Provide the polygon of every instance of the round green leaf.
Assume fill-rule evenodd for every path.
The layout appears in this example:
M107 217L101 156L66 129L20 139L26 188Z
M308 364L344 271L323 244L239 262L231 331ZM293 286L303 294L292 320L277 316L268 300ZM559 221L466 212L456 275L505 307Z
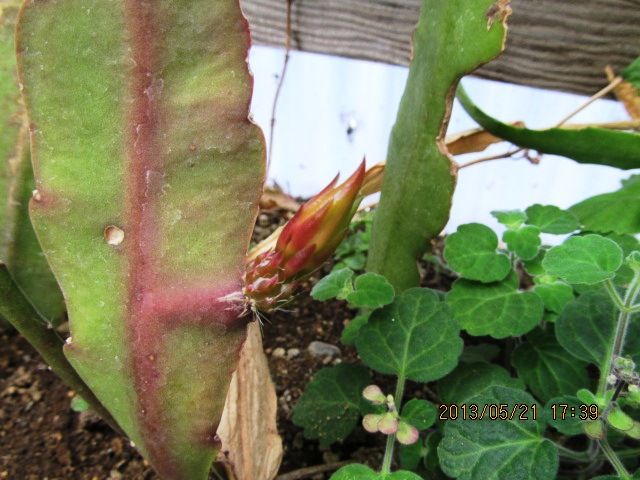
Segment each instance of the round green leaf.
M445 241L444 257L451 268L464 278L484 282L491 282L503 280L511 270L511 263L506 255L497 253L498 239L495 233L488 227L475 223L461 225L456 232L448 236Z
M352 464L341 468L330 477L330 480L423 480L422 478L414 473L406 471L399 471L385 474L371 470L369 467L361 464Z
M612 411L610 411L607 417L607 422L613 427L619 430L624 431L628 431L632 429L634 425L634 420L619 407L615 407Z
M355 290L346 296L346 300L354 307L375 309L391 303L393 301L395 294L393 286L381 275L374 273L366 273L357 277L355 281Z
M586 230L605 233L631 234L640 233L640 175L635 175L623 183L623 187L616 191L595 196L587 199L571 207L571 211L578 217Z
M508 371L498 365L486 363L476 363L472 364L461 365L454 370L451 374L438 382L438 389L442 402L448 404L460 404L467 403L467 400L489 386L501 386L519 389L524 389L524 384L520 379L511 377Z
M379 474L363 464L352 464L343 467L334 473L330 478L330 480L379 480Z
M519 210L505 210L501 211L492 211L491 215L495 217L498 222L510 229L514 230L520 228L527 219L527 215L523 212Z
M618 234L612 233L605 236L614 241L619 245L623 252L623 256L625 259L634 251L640 250L640 240L629 234ZM627 261L625 261L622 267L618 270L614 279L614 284L626 286L632 279L634 273Z
M564 395L556 397L550 399L545 406L544 413L546 423L550 425L561 433L568 436L580 435L584 433L583 426L584 422L580 420L582 402L575 395ZM553 414L555 410L555 419Z
M557 450L553 443L543 437L545 427L542 419L534 419L530 407L524 420L520 419L521 410L512 420L491 420L487 414L483 420L468 420L460 419L446 422L444 429L444 437L438 448L438 453L442 469L446 474L459 480L549 480L556 477L559 462ZM532 405L536 402L528 393L511 388L491 386L467 401L477 405L482 412L484 405L507 405L507 409L510 413L516 405ZM541 411L539 404L536 408Z
M525 260L522 262L525 270L529 275L533 276L544 275L545 271L542 265L542 261L547 251L546 247L542 247L539 251L536 257L530 260Z
M614 241L595 234L581 236L570 237L561 245L552 248L547 252L543 261L543 267L548 274L556 276L572 284L597 284L613 277L622 264L623 259L622 250Z
M559 344L576 358L599 365L609 353L609 349L614 337L617 319L617 310L606 291L600 290L585 293L567 305L555 323L555 334ZM631 355L636 361L640 361L640 321L631 321L626 337L626 342L623 350L625 355Z
M345 345L353 345L361 327L368 322L370 314L361 314L352 319L344 328L341 337L341 342Z
M544 307L540 298L531 292L519 292L513 279L509 277L506 281L490 284L481 284L464 280L456 280L446 298L446 302L451 308L461 327L473 336L489 335L498 339L513 336L523 335L535 327L543 317Z
M560 346L552 333L548 333L537 330L526 336L526 341L514 350L512 357L512 364L517 371L519 376L527 385L537 398L545 402L554 397L569 394L574 395L579 389L589 387L589 377L587 371L587 363L575 359Z
M420 431L425 430L431 426L435 422L437 414L437 409L433 404L425 400L419 399L412 399L404 405L401 411L401 418L408 423Z
M398 457L401 468L406 469L413 470L417 468L427 451L420 438L415 444L405 445L400 444L398 450Z
M533 291L543 302L546 310L548 310L554 313L560 314L566 305L568 303L574 299L573 287L561 281L557 281L552 283L548 283L538 284L534 286Z
M364 363L381 373L395 375L416 381L426 382L438 379L450 372L457 364L463 345L457 322L453 319L449 308L441 301L436 293L426 289L414 288L405 291L390 305L373 312L367 324L362 326L356 339L357 350Z
M304 428L305 437L311 439L319 439L321 445L326 446L343 439L354 429L360 417L361 406L365 401L362 397L362 391L371 381L368 369L360 365L341 364L336 366L325 368L317 372L294 408L292 417L294 424Z
M580 224L578 219L572 212L560 209L556 206L535 204L526 209L527 220L526 223L538 227L543 233L558 234L567 234L573 232L579 228Z
M516 230L508 230L504 232L503 239L509 250L517 255L521 260L531 260L535 258L541 246L540 231L537 226L525 225Z
M343 269L335 270L320 280L312 289L311 294L312 298L319 301L325 301L334 298L344 299L353 289L352 284L352 280L354 273L350 268L344 268Z

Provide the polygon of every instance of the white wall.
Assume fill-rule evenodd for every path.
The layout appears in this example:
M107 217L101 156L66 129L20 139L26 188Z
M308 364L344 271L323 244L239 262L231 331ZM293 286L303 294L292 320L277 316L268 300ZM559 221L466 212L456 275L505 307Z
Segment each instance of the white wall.
M308 196L318 191L338 172L348 175L365 155L369 165L385 159L389 133L394 122L407 74L406 68L306 53L292 52L276 118L273 159L268 177L294 195ZM451 219L446 230L454 230L461 223L477 221L498 227L489 212L496 209L525 208L534 203L549 203L566 207L591 195L617 189L620 180L631 173L603 166L580 165L572 161L553 156L544 156L540 165L531 165L526 161L500 160L463 169L460 173ZM549 127L581 103L585 97L499 83L475 78L466 78L464 83L471 98L490 114L504 121L524 120L529 127ZM252 47L250 62L255 78L255 89L252 110L255 119L268 137L272 103L284 55L283 50L264 47ZM577 122L602 122L628 119L624 110L617 102L600 100L571 120ZM461 108L455 105L448 133L465 130L476 126ZM504 152L506 145L494 147L481 155ZM355 129L351 135L346 134L349 124Z

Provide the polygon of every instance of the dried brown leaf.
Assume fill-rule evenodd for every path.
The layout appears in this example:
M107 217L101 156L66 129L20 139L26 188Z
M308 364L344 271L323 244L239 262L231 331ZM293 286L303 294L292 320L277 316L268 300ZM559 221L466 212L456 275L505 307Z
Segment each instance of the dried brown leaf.
M632 119L640 119L640 92L635 86L628 82L624 81L614 88L614 93L616 97L623 105ZM615 74L610 66L607 66L604 70L610 83L616 78Z
M260 200L260 208L266 210L276 209L294 212L297 211L300 206L300 202L295 199L278 188L266 188Z
M231 383L218 433L222 443L222 448L217 460L224 465L230 480L272 480L277 474L283 455L282 438L278 435L276 422L277 400L275 389L269 371L267 359L263 350L260 328L258 322L251 322L248 327L247 339L242 350L239 363Z

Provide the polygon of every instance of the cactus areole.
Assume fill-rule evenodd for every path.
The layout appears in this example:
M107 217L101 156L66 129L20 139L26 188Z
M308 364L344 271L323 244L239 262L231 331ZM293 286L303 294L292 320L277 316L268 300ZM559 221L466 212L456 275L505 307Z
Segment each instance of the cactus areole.
M70 362L164 479L206 479L217 448L216 432L229 384L245 335L247 318L241 297L244 261L265 175L264 142L260 130L247 119L252 83L246 61L250 38L238 0L26 0L17 27L18 67L28 114L37 191L31 202L31 217L43 249L65 296L72 331L65 350Z

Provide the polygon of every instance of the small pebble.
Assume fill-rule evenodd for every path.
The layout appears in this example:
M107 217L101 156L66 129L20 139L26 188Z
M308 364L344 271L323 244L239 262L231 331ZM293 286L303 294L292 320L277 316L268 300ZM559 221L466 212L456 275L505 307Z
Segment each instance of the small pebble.
M284 348L280 347L276 348L275 348L272 353L272 356L276 358L282 358L285 356L286 352Z
M307 351L313 356L316 357L336 357L341 355L341 351L337 346L329 344L324 342L318 341L314 341L309 344Z
M264 214L260 214L258 218L258 224L263 227L266 227L270 225L271 224L271 220L268 215Z
M300 354L300 350L297 348L292 348L287 351L287 358L290 359L295 357L299 355Z

